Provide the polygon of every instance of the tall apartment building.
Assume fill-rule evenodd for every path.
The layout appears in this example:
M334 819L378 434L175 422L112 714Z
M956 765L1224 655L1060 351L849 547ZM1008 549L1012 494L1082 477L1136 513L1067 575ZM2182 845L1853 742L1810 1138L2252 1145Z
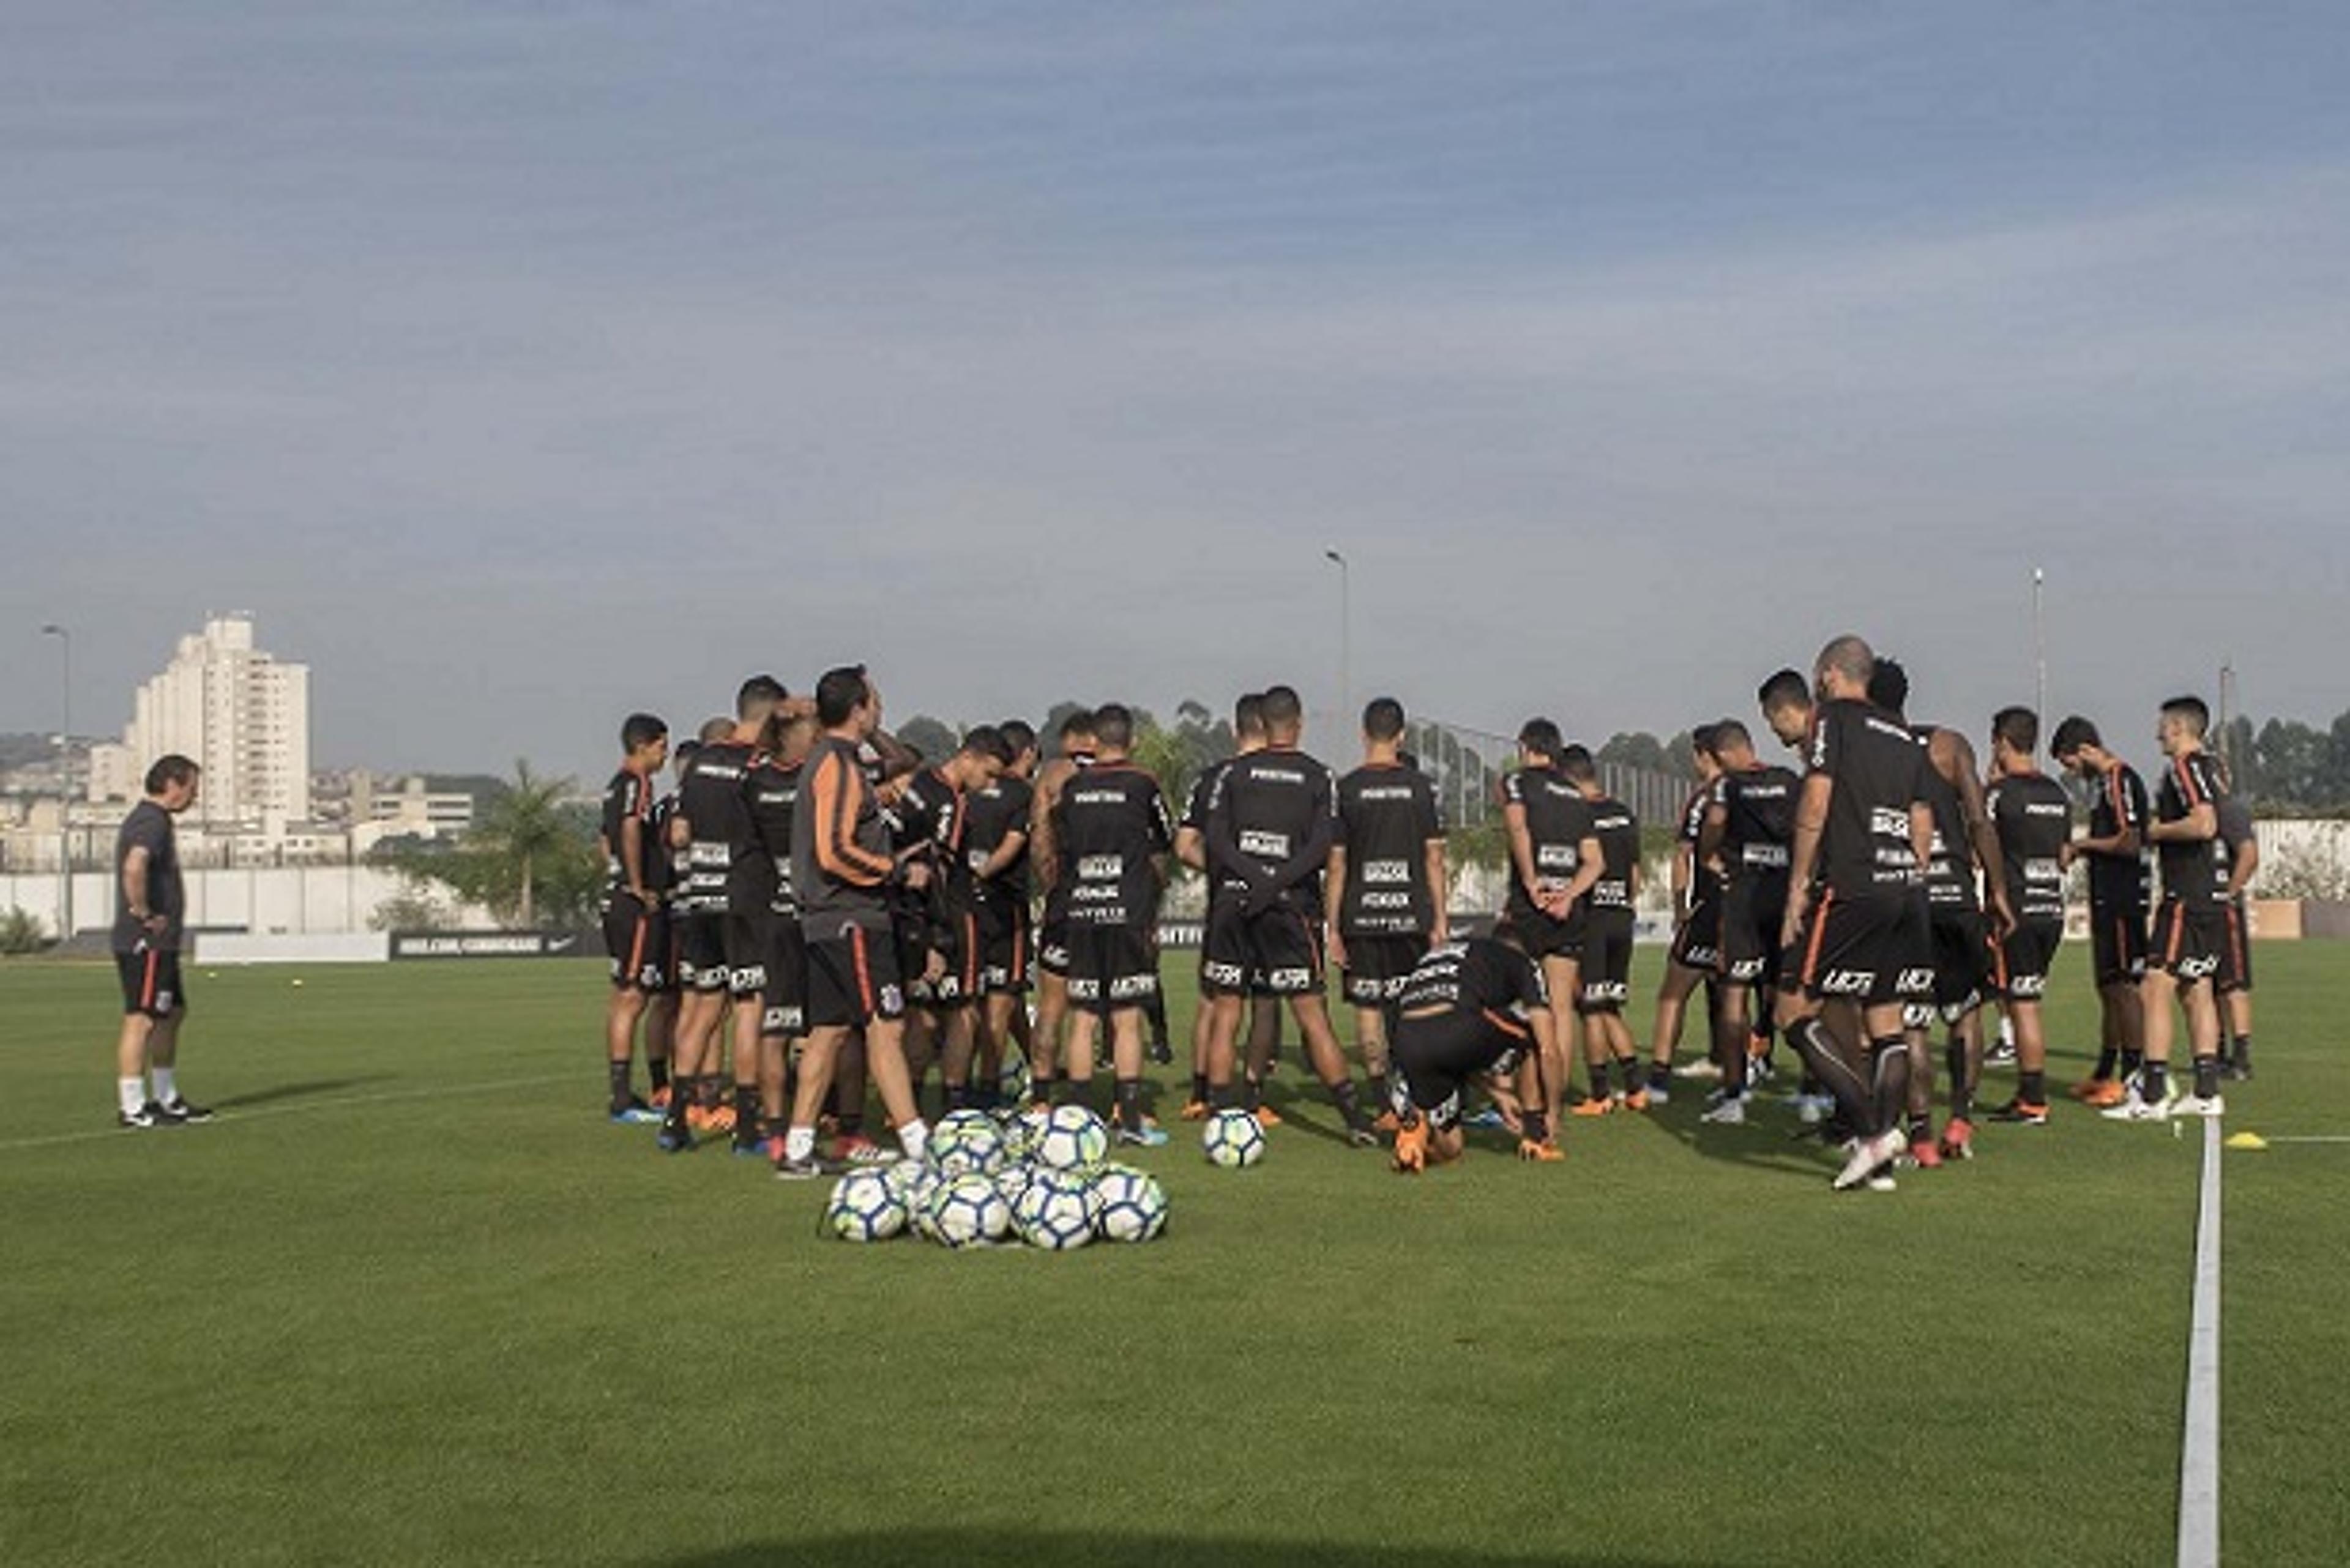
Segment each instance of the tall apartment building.
M91 797L125 790L135 794L146 767L160 756L177 752L194 759L203 770L203 789L193 816L206 825L255 826L273 836L311 815L307 665L280 661L255 646L252 616L239 613L210 618L200 633L182 638L171 664L138 689L120 753L91 756Z

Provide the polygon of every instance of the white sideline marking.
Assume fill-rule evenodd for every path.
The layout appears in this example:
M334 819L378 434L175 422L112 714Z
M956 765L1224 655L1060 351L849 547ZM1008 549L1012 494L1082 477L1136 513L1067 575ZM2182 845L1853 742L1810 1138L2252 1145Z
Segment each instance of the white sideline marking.
M545 1085L577 1079L577 1072L485 1083L442 1085L257 1106L248 1110L224 1109L218 1111L208 1127L220 1127L274 1115L291 1115L328 1109L418 1099L455 1096ZM69 1145L78 1143L123 1139L128 1129L109 1128L41 1137L0 1142L0 1152ZM204 1127L156 1129L165 1133L203 1137Z
M2177 1561L2180 1568L2215 1568L2220 1560L2220 1343L2221 1138L2219 1119L2205 1120L2181 1472Z
M2350 1144L2350 1135L2306 1135L2301 1136L2281 1135L2274 1136L2263 1135L2267 1143L2332 1144Z

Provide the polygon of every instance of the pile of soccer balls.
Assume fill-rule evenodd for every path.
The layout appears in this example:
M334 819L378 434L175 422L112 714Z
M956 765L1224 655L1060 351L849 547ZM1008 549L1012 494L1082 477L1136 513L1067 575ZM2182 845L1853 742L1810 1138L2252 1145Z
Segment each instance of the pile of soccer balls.
M1154 1241L1165 1229L1170 1207L1158 1180L1141 1170L1107 1161L1110 1134L1099 1116L1085 1107L1064 1105L1045 1115L951 1111L932 1128L923 1158L851 1171L837 1183L823 1211L824 1231L843 1240L868 1243L910 1233L956 1250L1018 1241L1045 1251L1068 1251L1098 1240L1130 1242Z

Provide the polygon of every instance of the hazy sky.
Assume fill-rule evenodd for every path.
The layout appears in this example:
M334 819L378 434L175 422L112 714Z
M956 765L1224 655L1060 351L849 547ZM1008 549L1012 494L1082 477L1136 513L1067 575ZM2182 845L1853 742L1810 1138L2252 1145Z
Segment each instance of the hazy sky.
M1587 736L1748 710L1753 680L1849 626L1908 658L1921 714L1967 722L2031 691L2029 570L2047 567L2053 707L2089 709L2141 753L2153 701L2234 659L2251 709L2326 718L2350 703L2350 10L2337 2L2247 5L1349 5L426 4L11 4L0 31L0 730L55 725L55 618L76 628L78 728L119 726L130 690L209 609L252 609L265 647L311 662L318 761L605 771L619 717L646 705L686 727L761 667L799 686L827 662L873 662L895 712L987 719L1072 695L1170 707L1284 676L1336 705L1338 547L1353 561L1355 693L1496 729L1540 709Z

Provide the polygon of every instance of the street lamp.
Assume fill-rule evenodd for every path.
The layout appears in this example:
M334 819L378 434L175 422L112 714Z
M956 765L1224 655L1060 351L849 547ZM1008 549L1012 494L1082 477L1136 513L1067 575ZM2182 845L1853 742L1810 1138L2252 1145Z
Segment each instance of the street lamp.
M1338 567L1341 588L1340 646L1341 705L1340 728L1353 722L1354 709L1351 688L1351 593L1350 570L1346 557L1336 549L1325 549L1325 558Z
M73 888L69 819L73 797L70 760L71 707L71 635L68 628L56 623L45 623L40 634L58 638L61 647L60 707L61 718L58 743L60 805L60 856L61 885L59 941L69 940L73 933Z

